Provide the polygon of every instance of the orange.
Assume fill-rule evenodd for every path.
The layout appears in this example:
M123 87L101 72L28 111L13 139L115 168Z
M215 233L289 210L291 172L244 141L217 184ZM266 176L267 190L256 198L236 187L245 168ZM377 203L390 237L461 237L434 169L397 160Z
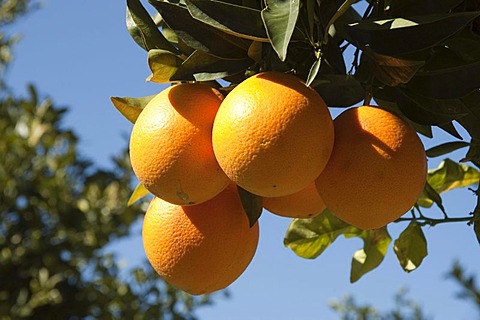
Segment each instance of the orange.
M197 204L209 200L222 191L229 183L228 177L223 173L214 156L211 140L211 133L214 119L223 97L217 90L203 84L180 84L167 88L152 99L141 112L135 123L131 134L130 145L130 156L133 169L140 182L154 195L174 204L185 205Z
M264 197L274 197L288 195L299 191L315 180L327 163L333 144L333 123L328 108L318 93L307 86L294 75L275 72L266 72L252 76L235 87L227 96L222 103L215 118L212 135L214 152L220 165L229 178L249 192Z
M326 205L333 214L342 220L361 229L374 229L384 226L400 217L414 205L422 191L426 182L427 167L425 151L421 141L415 131L407 122L390 112L373 106L364 106L348 109L334 120L335 134L335 143L331 157L326 167L316 181L317 188Z
M238 193L235 185L231 185L217 196L210 200L201 204L192 206L181 206L172 204L157 198L153 199L145 215L142 232L143 244L148 260L159 275L170 284L191 294L204 294L225 288L236 280L245 270L253 258L257 247L259 236L259 230L258 221L250 229L248 218L242 207Z
M279 197L263 198L263 207L270 212L280 216L294 218L311 218L320 214L326 207L317 190L314 182L313 182L300 191L290 195Z

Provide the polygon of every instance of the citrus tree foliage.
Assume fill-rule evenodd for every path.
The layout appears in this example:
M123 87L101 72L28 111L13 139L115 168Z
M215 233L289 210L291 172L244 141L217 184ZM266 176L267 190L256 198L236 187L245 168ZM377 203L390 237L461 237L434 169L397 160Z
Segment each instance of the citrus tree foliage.
M132 192L133 177L125 152L114 160L114 168L110 171L99 170L79 156L77 148L77 138L71 130L63 128L61 121L66 110L54 106L50 100L39 100L35 89L31 88L28 98L4 97L0 100L0 184L2 188L0 195L0 313L1 319L77 319L89 317L99 319L193 319L193 308L210 301L207 297L194 298L165 284L146 264L142 267L122 271L117 258L102 248L110 242L128 236L131 231L130 225L144 213L138 205L128 207L124 205Z
M407 290L402 289L394 297L395 306L392 310L386 311L377 309L380 306L373 306L369 304L359 304L355 298L351 296L344 297L340 300L335 300L330 303L330 307L337 312L341 320L388 320L392 319L399 320L431 320L435 318L433 314L431 315L423 309L423 307L413 300L409 298ZM477 311L476 315L469 315L476 319L480 314L480 288L475 276L467 274L462 266L457 261L448 273L448 277L454 280L457 285L461 287L456 297L472 304L476 307Z
M228 94L229 89L256 72L273 70L294 73L319 93L330 108L344 108L359 104L377 104L396 113L411 123L418 133L435 141L432 128L438 128L448 133L452 140L426 151L429 157L446 157L455 150L464 149L464 157L460 163L445 158L439 167L431 169L424 192L411 212L396 222L405 221L405 229L396 240L391 238L387 227L370 231L359 230L337 219L326 210L318 217L307 220L293 220L285 236L284 244L303 258L316 258L339 236L361 238L365 245L353 254L351 280L355 281L381 263L389 247L393 248L403 270L410 272L418 267L428 253L423 227L449 222L463 222L480 238L480 205L461 216L450 216L443 205L441 194L455 188L463 188L477 184L479 180L480 148L480 0L221 0L149 0L148 11L139 0L127 0L127 29L136 43L147 52L148 64L152 72L146 79L159 84L183 81L203 81ZM113 98L114 105L133 123L150 96L144 98ZM251 220L257 219L262 209L261 201L244 192L242 199ZM461 125L468 135L463 138L457 130ZM141 187L136 197L146 193ZM433 206L428 216L423 211ZM156 10L159 14L149 15Z

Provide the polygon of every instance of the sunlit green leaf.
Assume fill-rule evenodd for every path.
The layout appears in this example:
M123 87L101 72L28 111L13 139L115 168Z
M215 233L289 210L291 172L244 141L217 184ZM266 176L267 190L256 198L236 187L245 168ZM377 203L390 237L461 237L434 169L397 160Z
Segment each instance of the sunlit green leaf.
M128 201L127 205L130 206L144 197L150 194L150 192L142 185L144 184L139 183L134 190Z
M290 248L294 253L303 258L312 259L316 258L342 234L357 233L358 229L344 222L332 215L328 209L325 209L321 214L313 218L307 219L293 219L288 228L284 240L284 245Z
M427 241L420 225L413 221L408 226L400 235L394 243L394 251L402 268L407 272L410 272L418 268L428 253L427 246Z
M154 95L143 97L138 98L126 97L110 97L111 101L117 110L127 119L131 122L134 123L143 109L148 103L152 99L156 96Z
M339 18L343 15L350 9L352 4L358 1L356 0L345 0L343 3L329 20L325 28L326 31L325 36L325 43L327 42L326 40L329 33L330 33L330 29Z
M431 158L438 157L452 152L457 150L461 148L468 147L469 143L462 141L455 141L451 142L446 142L431 148L427 150L426 151L427 156Z
M150 81L160 83L164 83L169 82L171 77L176 73L178 68L183 61L176 55L168 51L159 49L153 49L148 52L148 62L152 75L147 78L147 81Z
M137 44L147 51L151 49L162 49L173 52L177 52L177 50L162 34L152 19L139 0L127 0L127 5L126 22L128 31Z
M281 61L285 61L287 53L288 46L296 24L299 12L300 4L300 0L265 0L266 7L261 11L261 16L265 26L269 40L276 53Z
M262 198L259 196L253 194L238 186L237 187L243 207L248 217L249 221L250 227L254 226L257 221L261 215L263 208Z
M367 19L357 23L350 24L346 31L349 36L351 41L357 46L363 48L367 46L377 53L388 55L398 55L430 48L456 33L463 28L480 14L479 12L462 12L458 13L432 14L419 16L376 20Z
M459 164L449 159L445 159L441 163L438 168L429 170L427 178L428 183L436 193L440 194L456 188L467 187L476 184L480 181L480 172L476 169L463 163ZM434 203L435 199L432 199L432 195L424 191L417 202L420 206L429 207Z
M351 235L354 236L359 237L363 240L364 244L363 248L355 252L352 259L350 281L352 283L358 281L362 276L371 271L380 265L384 258L391 242L391 238L386 227L384 227L379 229L363 231L356 235Z
M252 8L214 0L186 0L187 7L192 16L202 22L218 29L226 33L239 37L262 42L267 42L268 38L261 17L261 11Z

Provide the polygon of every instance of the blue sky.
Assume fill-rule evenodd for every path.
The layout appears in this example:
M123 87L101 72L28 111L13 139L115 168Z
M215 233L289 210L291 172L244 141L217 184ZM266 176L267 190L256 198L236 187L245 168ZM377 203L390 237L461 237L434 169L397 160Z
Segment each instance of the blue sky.
M476 272L480 261L479 246L471 228L462 223L441 225L424 229L428 242L429 254L419 269L408 275L401 269L391 248L381 266L354 284L349 283L351 255L363 245L360 240L339 238L322 256L314 260L305 260L295 256L291 251L283 246L283 236L290 220L264 212L260 220L261 238L256 256L247 270L230 288L231 299L219 298L213 306L200 309L196 314L203 320L254 319L290 320L337 319L336 315L328 308L328 302L352 293L360 302L368 302L384 310L393 304L393 297L400 288L409 288L409 296L422 305L433 319L471 319L475 311L471 306L455 298L456 287L451 280L446 280L445 275L454 260L459 260L471 272ZM64 125L73 128L80 138L80 152L106 169L112 164L110 158L126 146L132 125L119 114L110 103L109 96L145 96L161 91L165 86L145 82L149 72L145 53L130 39L125 26L125 2L116 0L85 1L43 0L43 8L22 19L15 29L24 37L15 50L15 61L8 72L9 82L17 93L24 93L27 82L35 84L41 94L51 96L58 105L70 107ZM144 259L138 224L135 237L111 245L112 250L119 253L127 268ZM453 215L465 215L473 209L476 198L467 190L452 191L444 200L447 211ZM424 143L428 147L450 138L435 130L436 138L432 141L424 138ZM397 224L388 228L394 240L407 224ZM435 168L441 159L432 159L428 165ZM430 210L429 215L439 215L438 210ZM453 159L459 159L462 153L455 153ZM339 110L331 110L335 116Z

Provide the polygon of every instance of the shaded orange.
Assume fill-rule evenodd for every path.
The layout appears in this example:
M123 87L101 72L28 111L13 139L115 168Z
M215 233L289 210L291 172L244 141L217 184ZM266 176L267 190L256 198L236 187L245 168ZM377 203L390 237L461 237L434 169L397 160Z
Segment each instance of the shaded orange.
M239 84L230 92L222 103L215 118L212 135L214 152L220 165L229 178L246 190L259 196L270 197L282 196L298 192L314 181L326 165L333 146L333 124L329 111L324 102L317 92L307 86L294 75L275 72L264 72L251 77Z
M300 191L290 195L279 197L263 197L263 207L270 212L280 216L294 218L311 218L320 214L326 207L317 190L314 182L313 182Z
M238 193L235 185L230 185L217 196L210 200L201 204L192 206L182 206L171 204L158 198L153 199L146 213L143 225L142 237L146 254L152 266L163 279L172 285L191 294L204 294L225 288L236 280L245 270L253 258L257 247L259 236L259 229L258 222L250 229L247 216L242 207Z
M335 142L332 154L326 167L316 181L317 188L323 200L332 213L341 219L361 229L373 229L381 227L397 219L412 208L423 190L426 180L427 168L426 157L423 145L415 131L407 122L390 112L380 108L371 106L363 106L346 110L334 120L335 134Z
M133 169L140 182L152 193L156 196L172 203L183 205L197 204L211 199L225 188L228 184L229 180L216 161L211 144L211 132L215 116L223 97L218 91L206 85L196 83L194 84L180 84L167 88L152 99L142 111L136 121L131 134L130 145L130 156Z

